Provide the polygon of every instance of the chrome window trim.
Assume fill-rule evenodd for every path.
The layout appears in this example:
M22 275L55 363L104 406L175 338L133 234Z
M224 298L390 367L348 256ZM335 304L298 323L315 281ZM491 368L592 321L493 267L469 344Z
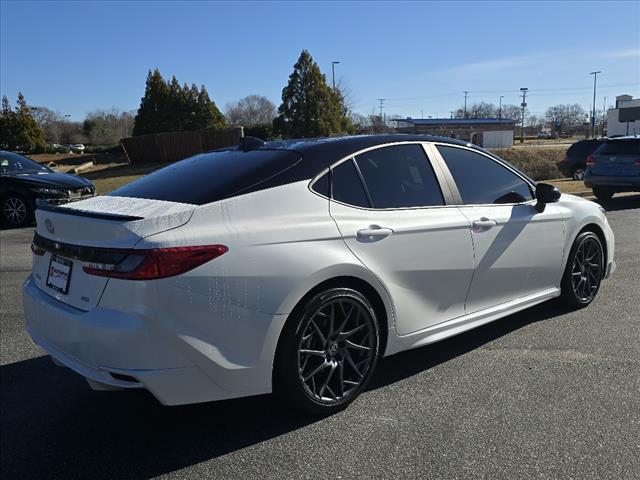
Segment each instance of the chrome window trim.
M368 147L349 154L331 164L326 168L322 170L314 177L310 181L308 185L309 190L313 193L332 202L352 208L371 211L398 211L441 208L457 208L457 205L452 202L453 196L449 184L443 182L442 171L438 161L433 159L431 151L427 146L433 142L414 140L412 141L388 142ZM356 206L338 201L321 194L313 189L313 184L325 174L339 165L344 162L353 159L355 165L366 193L371 205L373 205L368 190L354 157L370 151L398 145L422 145L427 162L432 168L442 195L444 204L440 205L405 207L381 208ZM331 177L329 180L331 186Z

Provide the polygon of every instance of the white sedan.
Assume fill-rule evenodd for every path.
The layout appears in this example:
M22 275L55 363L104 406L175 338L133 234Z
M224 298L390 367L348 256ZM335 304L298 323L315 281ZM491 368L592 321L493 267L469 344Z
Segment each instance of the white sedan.
M385 135L267 143L246 137L239 147L202 154L164 168L104 196L37 211L37 227L33 243L33 270L23 287L26 324L31 337L57 362L83 375L95 389L145 388L166 406L275 392L298 408L314 414L328 414L345 407L365 389L379 358L438 341L556 297L576 309L593 302L602 281L614 271L614 238L603 209L595 203L560 192L549 184L537 184L506 162L473 145L451 139L414 135Z

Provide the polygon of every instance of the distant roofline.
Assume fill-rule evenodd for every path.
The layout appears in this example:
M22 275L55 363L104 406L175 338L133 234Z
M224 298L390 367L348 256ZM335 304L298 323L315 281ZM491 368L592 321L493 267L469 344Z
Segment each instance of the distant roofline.
M456 119L446 118L433 118L429 119L419 118L421 119L406 117L408 118L396 119L391 119L392 121L399 122L405 122L417 125L428 125L449 124L453 125L458 124L484 124L514 124L515 120L510 119L486 118L465 118L461 119L457 118Z

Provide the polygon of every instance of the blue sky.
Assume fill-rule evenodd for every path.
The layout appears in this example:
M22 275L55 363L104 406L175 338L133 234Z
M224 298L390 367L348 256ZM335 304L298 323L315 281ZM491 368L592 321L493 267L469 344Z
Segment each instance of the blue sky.
M219 107L249 94L263 94L278 105L281 93L301 49L307 48L331 81L331 60L339 60L335 73L353 92L354 110L366 114L378 109L378 98L386 98L385 113L407 116L446 116L463 102L463 90L469 90L469 103L484 101L518 103L519 87L528 87L530 112L541 113L551 104L579 102L587 109L592 102L592 70L603 70L598 79L598 107L607 95L609 105L617 94L628 93L640 97L640 2L406 2L263 2L259 3L153 2L0 2L0 91L13 101L20 89L31 105L43 105L80 121L90 110L114 108L136 110L143 92L147 70L158 67L166 78L174 74L182 82L204 84Z

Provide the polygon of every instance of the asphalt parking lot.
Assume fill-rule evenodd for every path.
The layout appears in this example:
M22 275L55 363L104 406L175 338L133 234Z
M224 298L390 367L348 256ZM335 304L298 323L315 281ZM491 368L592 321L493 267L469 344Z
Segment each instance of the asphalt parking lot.
M19 289L30 269L32 228L0 231L0 433L1 477L6 479L41 478L246 478L470 478L627 479L640 477L640 195L630 195L608 202L608 217L616 235L617 272L604 284L596 301L587 309L570 313L549 302L446 341L384 359L369 390L346 411L327 419L307 419L285 409L268 396L182 407L163 407L145 392L93 392L79 375L55 365L25 334Z

